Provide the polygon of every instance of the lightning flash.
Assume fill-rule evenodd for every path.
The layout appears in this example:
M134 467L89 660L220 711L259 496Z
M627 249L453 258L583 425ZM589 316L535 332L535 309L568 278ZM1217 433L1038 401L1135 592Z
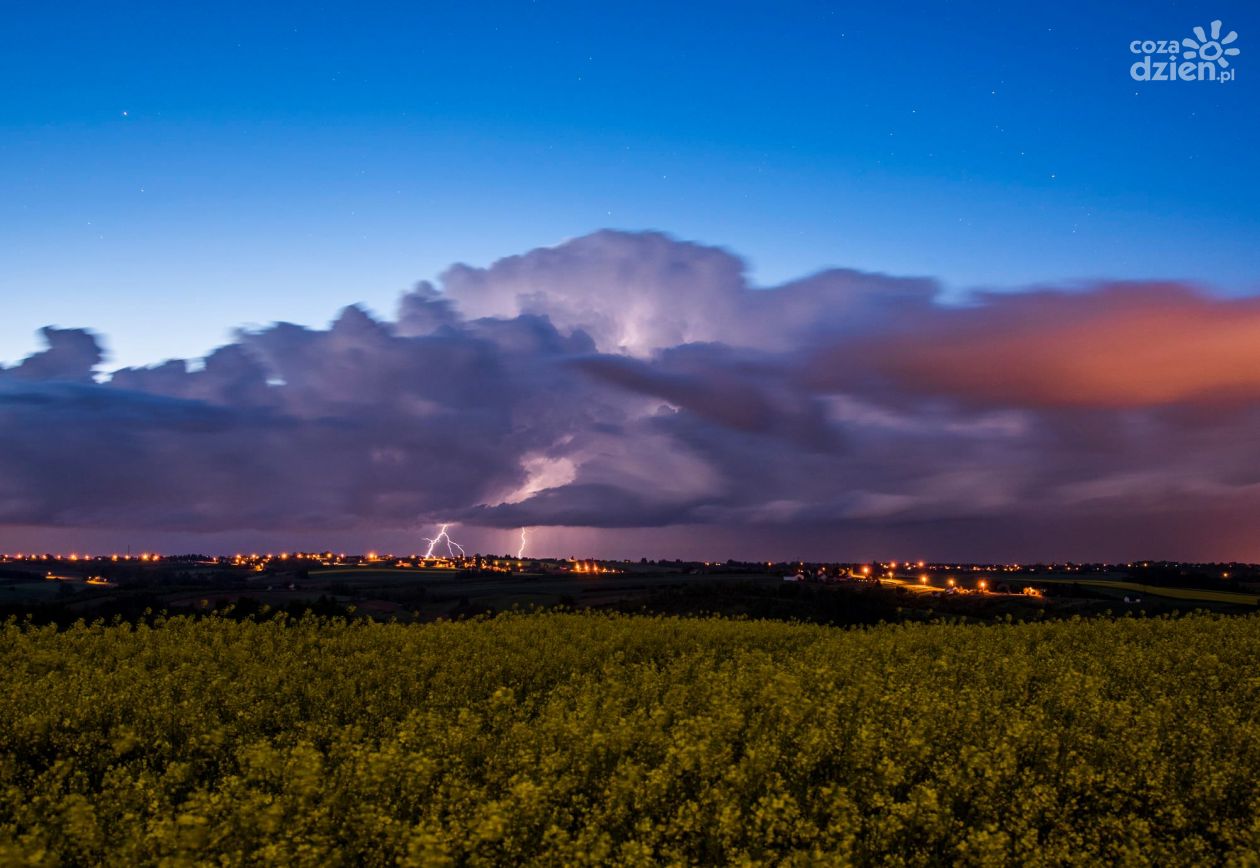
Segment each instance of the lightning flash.
M439 543L445 542L446 547L448 552L448 556L455 557L457 550L460 557L465 557L466 553L463 547L452 540L447 531L449 524L443 524L439 526L439 533L433 538L423 538L429 545L424 558L433 558L435 550Z

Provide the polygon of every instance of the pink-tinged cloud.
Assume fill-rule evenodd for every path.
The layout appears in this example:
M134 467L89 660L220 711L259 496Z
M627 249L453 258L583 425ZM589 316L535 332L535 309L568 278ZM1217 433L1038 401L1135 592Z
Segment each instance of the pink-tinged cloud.
M820 360L822 382L844 380L824 371L829 362L842 369L856 351L867 358L870 371L887 376L893 389L1003 406L1080 406L1126 408L1196 403L1240 404L1260 399L1260 298L1222 299L1180 284L1111 283L1076 291L1049 291L981 295L971 305L955 308L936 307L900 323L893 333L875 335Z
M178 360L104 375L96 339L86 330L45 330L49 348L0 373L0 532L10 548L62 534L129 539L145 533L222 548L225 540L338 541L416 539L435 522L460 522L466 539L535 527L539 539L592 539L590 554L627 552L619 541L660 539L665 553L701 556L869 556L873 546L897 546L923 557L1260 558L1245 517L1260 515L1260 299L1222 299L1179 283L1107 283L1081 288L980 295L963 304L946 303L935 281L832 269L776 288L751 286L742 261L728 252L651 233L602 232L479 268L461 266L403 296L395 319L380 320L351 305L325 330L280 323L240 335L197 365Z

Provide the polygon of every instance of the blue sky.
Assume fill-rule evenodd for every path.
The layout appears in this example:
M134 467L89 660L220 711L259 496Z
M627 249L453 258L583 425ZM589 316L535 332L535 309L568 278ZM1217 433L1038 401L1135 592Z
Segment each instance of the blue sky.
M1234 295L1260 291L1255 244L1260 221L1260 150L1256 149L1260 16L1251 2L1122 4L714 4L471 3L467 4L12 4L0 35L0 360L11 362L34 350L40 325L87 326L103 333L116 365L203 354L239 325L281 319L320 325L350 301L387 313L400 292L458 260L477 264L605 227L658 230L727 247L749 260L755 280L769 284L831 265L937 277L954 290L1105 277L1190 279ZM1128 75L1131 40L1179 38L1216 17L1240 34L1236 82L1135 82Z

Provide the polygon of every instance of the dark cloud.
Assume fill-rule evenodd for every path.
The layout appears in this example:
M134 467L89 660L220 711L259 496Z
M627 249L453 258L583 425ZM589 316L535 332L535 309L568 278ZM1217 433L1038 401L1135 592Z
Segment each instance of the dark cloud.
M840 557L827 546L904 543L920 556L981 557L1034 552L1065 557L1260 557L1236 516L1258 513L1260 493L1260 299L1221 299L1184 284L1124 283L979 296L948 305L935 282L835 269L775 288L752 287L737 256L654 233L601 233L478 268L459 265L402 297L396 318L384 322L351 305L325 330L282 323L244 333L200 362L175 361L103 375L99 345L86 330L45 329L48 349L0 372L0 524L28 529L161 529L172 534L365 536L450 520L488 528L586 528L606 546L611 531L652 528L675 547L710 556L718 543L745 555L786 555L786 545Z
M88 331L81 329L60 329L49 326L40 330L48 348L31 355L15 366L8 369L0 368L0 377L11 380L91 382L94 368L102 362L103 354L94 336Z

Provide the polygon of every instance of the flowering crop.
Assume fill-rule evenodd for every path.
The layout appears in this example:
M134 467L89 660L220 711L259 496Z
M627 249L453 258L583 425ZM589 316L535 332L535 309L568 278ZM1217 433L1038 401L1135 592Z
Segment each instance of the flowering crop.
M308 618L259 622L177 617L141 626L82 624L63 631L7 623L0 637L0 864L273 863L307 865L732 862L1057 863L1068 861L1256 863L1260 850L1260 618L1123 619L992 626L908 625L849 631L771 622L551 613L413 626Z

